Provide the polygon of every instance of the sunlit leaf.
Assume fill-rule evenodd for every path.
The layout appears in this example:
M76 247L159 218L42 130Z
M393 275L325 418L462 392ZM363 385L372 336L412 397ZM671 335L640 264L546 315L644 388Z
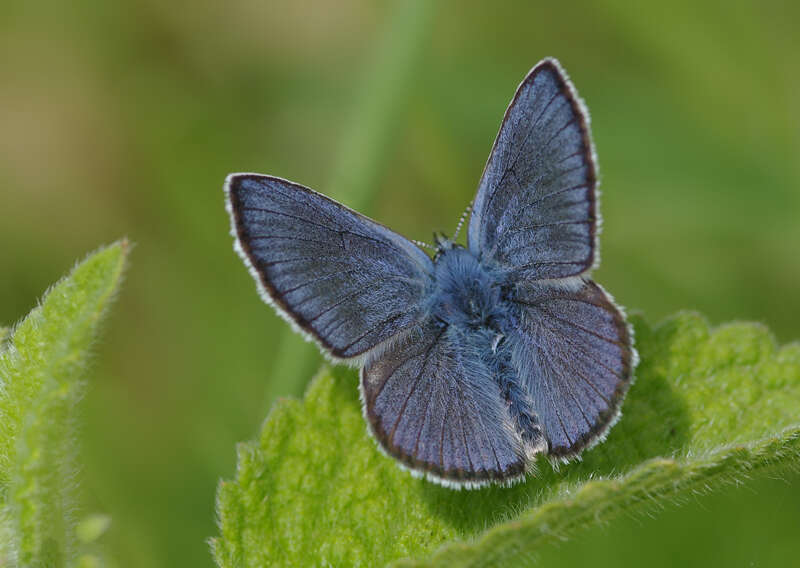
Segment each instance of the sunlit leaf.
M737 483L765 471L800 462L800 344L778 348L768 330L757 324L733 323L711 331L702 316L684 312L652 328L640 318L633 318L642 361L618 422L606 442L585 453L582 460L554 470L542 459L538 474L511 489L494 487L478 491L452 491L412 477L379 452L368 436L358 400L356 373L342 368L323 368L311 385L303 401L282 400L272 409L257 440L239 445L236 479L220 484L217 504L220 534L211 544L220 567L259 565L379 565L398 560L402 565L459 566L500 566L533 564L535 552L541 547L621 514L654 510L730 483Z
M12 331L5 350L0 355L0 566L61 566L73 563L79 556L74 514L76 506L75 490L78 468L76 444L76 407L84 392L84 376L99 325L121 282L128 249L128 243L124 241L100 250L75 267L71 274L52 287L39 305Z

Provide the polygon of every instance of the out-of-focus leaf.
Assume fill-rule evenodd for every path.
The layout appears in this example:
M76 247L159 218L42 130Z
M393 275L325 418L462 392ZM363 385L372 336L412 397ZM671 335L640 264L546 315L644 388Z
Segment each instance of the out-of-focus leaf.
M74 563L80 556L74 517L76 477L78 471L75 441L75 411L84 391L84 375L98 327L121 282L129 246L125 240L97 252L75 267L73 271L50 289L41 303L13 330L6 348L0 355L0 566L61 566Z

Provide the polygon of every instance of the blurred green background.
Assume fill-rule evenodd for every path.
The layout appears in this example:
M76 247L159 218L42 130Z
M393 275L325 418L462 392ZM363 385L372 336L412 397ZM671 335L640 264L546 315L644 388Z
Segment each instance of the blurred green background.
M155 0L46 2L4 2L0 28L0 322L10 324L25 315L45 289L87 251L127 234L136 244L126 285L101 342L85 405L82 437L84 490L88 510L110 513L114 521L104 541L121 566L211 566L205 539L213 534L216 481L233 476L235 442L253 437L276 395L300 395L318 360L258 298L252 281L232 249L220 186L229 171L256 171L287 177L337 197L412 238L429 240L433 229L450 232L473 194L504 110L522 76L544 55L559 57L590 108L602 175L603 265L595 275L624 305L654 322L680 309L698 309L715 324L736 319L763 321L783 343L800 337L800 96L798 4L782 2L701 4L684 0L660 5L604 0L588 3L371 2L367 0L163 3ZM789 566L800 555L800 475L788 474L715 495L650 518L624 519L542 552L543 565L690 565Z

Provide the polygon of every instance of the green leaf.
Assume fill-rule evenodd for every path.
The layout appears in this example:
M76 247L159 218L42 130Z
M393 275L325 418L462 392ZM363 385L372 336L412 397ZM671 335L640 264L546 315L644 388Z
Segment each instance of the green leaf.
M129 246L125 240L97 252L75 267L71 274L52 287L41 303L13 330L6 349L0 355L0 565L47 566L73 565L80 556L75 524L77 459L75 436L76 407L84 392L83 377L100 321L120 285Z
M557 472L542 458L537 475L512 488L493 487L478 491L452 491L412 477L379 452L367 434L357 395L357 376L350 369L324 368L310 386L303 402L282 399L272 410L257 441L239 444L236 480L219 485L217 506L220 535L211 541L214 554L221 567L260 565L379 565L394 561L406 566L488 566L531 565L537 548L619 515L661 509L666 505L774 469L800 463L800 343L778 349L768 330L757 324L733 323L711 332L703 317L684 312L652 328L640 318L633 318L641 360L636 381L623 406L623 416L604 443L585 453L582 461L562 466Z

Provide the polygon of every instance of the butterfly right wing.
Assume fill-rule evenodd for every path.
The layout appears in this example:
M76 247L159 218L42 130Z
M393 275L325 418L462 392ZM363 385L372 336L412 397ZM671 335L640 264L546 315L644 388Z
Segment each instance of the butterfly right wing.
M423 302L431 283L432 261L422 250L406 239L383 226L306 187L274 177L254 174L233 174L226 179L225 188L236 248L256 280L263 299L274 306L286 319L311 336L333 357L344 359L359 358L389 339L398 337L423 317Z
M486 261L512 272L517 279L530 281L556 279L581 275L593 267L596 257L596 238L598 219L596 196L597 175L588 116L565 72L554 59L545 59L535 66L519 87L507 110L484 171L475 200L468 236L470 250Z
M511 359L520 385L531 397L531 405L543 429L549 444L548 455L552 458L569 459L603 438L618 417L621 403L631 383L638 358L633 342L632 330L627 324L622 312L602 288L590 280L583 280L572 288L552 285L524 286L518 287L511 300L518 310L518 325L506 338L512 351Z
M525 446L511 418L497 381L482 360L479 350L469 348L470 338L462 331L432 319L422 323L412 332L362 369L361 384L364 412L371 431L384 450L410 469L444 485L475 487L492 482L514 482L524 475L526 464ZM546 450L546 441L541 437L539 451Z

